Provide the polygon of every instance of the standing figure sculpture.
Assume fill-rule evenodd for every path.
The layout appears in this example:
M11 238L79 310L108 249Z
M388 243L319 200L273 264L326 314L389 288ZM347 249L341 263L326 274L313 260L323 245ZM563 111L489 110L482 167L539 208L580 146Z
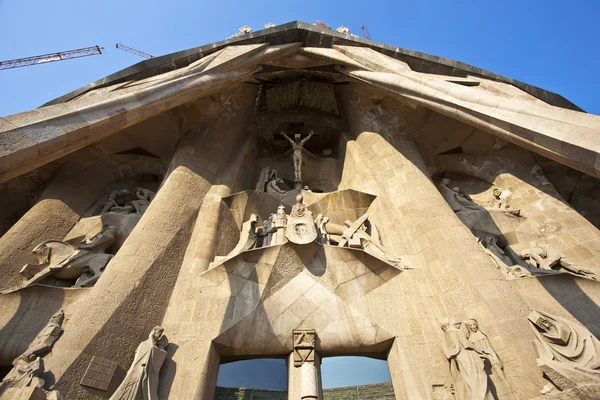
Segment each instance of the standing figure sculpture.
M452 376L457 379L460 374L465 385L466 393L466 398L470 400L482 400L491 398L488 386L488 378L485 369L484 362L478 353L471 348L464 346L469 344L465 340L464 332L461 332L451 320L450 322L444 322L441 327L445 335L445 339L442 343L442 348L446 357L450 362L450 367ZM464 322L461 326L461 330L464 329Z
M148 339L140 344L137 349L132 363L124 380L110 398L110 400L158 400L158 394L159 372L166 357L167 353L165 349L168 343L167 338L163 335L164 327L156 326L149 335Z
M295 182L299 185L302 181L301 176L302 158L302 154L304 150L304 146L307 141L314 135L314 131L310 131L309 135L305 139L300 140L301 136L300 134L295 134L295 140L293 140L286 134L282 131L281 133L288 141L292 145L293 153L293 160L295 172Z

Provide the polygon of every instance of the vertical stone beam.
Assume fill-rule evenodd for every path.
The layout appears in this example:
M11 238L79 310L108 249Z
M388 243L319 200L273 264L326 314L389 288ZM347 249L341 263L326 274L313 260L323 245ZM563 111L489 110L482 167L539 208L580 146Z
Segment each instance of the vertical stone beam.
M288 399L317 400L322 399L322 393L320 381L320 373L319 369L320 359L316 354L315 347L316 332L313 330L300 329L292 332L294 350L290 359L289 374Z
M367 94L349 87L340 90L339 97L349 124L351 136L346 149L346 161L341 186L361 190L360 185L365 184L368 191L378 196L373 205L378 217L374 219L381 231L385 246L398 240L407 253L398 253L410 260L417 269L404 272L398 278L406 288L406 299L414 313L408 317L392 309L386 318L402 320L410 330L394 332L402 341L402 348L392 349L389 360L394 386L405 389L395 391L399 399L410 390L410 398L429 398L434 377L448 372L448 363L442 354L440 344L442 334L438 320L451 315L461 319L475 318L487 327L490 341L505 364L507 378L518 398L535 397L544 384L535 362L535 356L531 350L532 333L526 329L528 306L507 281L467 228L463 225L443 199L429 177L429 171L414 142L402 129L397 117L380 103L372 102ZM413 365L409 372L404 364L407 360Z
M70 399L91 399L96 397L78 384L85 367L94 355L116 361L124 367L130 364L138 341L147 335L151 326L160 324L169 302L199 209L206 195L240 149L230 143L240 143L247 121L253 110L255 89L248 84L232 89L233 95L222 101L229 106L200 134L189 133L179 144L166 177L156 196L141 219L119 251L109 264L101 278L86 297L87 307L80 307L73 310L64 334L46 363L47 369L52 371L57 381L55 387ZM202 351L197 357L207 361L210 351ZM176 332L166 331L168 337Z
M219 182L210 189L200 209L192 235L183 261L180 279L189 279L188 273L195 276L207 270L210 263L214 258L218 242L217 236L219 225L219 217L222 198L231 194L233 189L237 187L243 190L243 184L248 178L246 171L251 171L250 164L255 155L252 147L254 138L248 138L242 145L239 151L229 167L219 178Z

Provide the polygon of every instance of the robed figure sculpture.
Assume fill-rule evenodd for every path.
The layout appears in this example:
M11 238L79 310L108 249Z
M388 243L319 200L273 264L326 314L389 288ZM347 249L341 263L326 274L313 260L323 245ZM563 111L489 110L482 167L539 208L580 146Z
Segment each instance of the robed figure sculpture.
M164 330L161 326L156 326L150 334L148 339L140 344L137 349L131 366L125 378L121 384L110 398L110 400L158 400L158 394L159 372L167 354L165 348L168 343L166 338L163 334Z

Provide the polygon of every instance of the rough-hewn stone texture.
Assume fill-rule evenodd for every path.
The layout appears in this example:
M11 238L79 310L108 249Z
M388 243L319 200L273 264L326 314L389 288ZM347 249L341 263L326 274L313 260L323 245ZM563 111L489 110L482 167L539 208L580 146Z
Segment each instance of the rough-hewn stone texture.
M110 398L132 364L136 376L158 378L158 386L134 385L138 395L147 390L152 398L205 400L214 398L399 399L477 398L537 398L543 388L550 398L598 398L600 391L596 337L600 332L600 233L598 229L600 117L584 113L557 95L461 63L370 42L322 27L293 22L257 33L244 33L219 43L145 61L63 97L42 108L0 119L0 205L7 207L0 216L0 320L0 368L7 372L58 310L65 312L61 336L42 357L44 372L37 379L17 380L23 369L11 372L0 387L24 392L57 389L69 400ZM288 393L216 388L221 363L268 357L288 360ZM320 358L342 354L388 360L391 383L321 390ZM72 287L88 271L71 266L109 231L119 235L102 253L113 257L90 288ZM107 390L79 384L93 357L118 365ZM306 137L315 132L297 153L295 166L284 133ZM40 268L43 279L24 289L20 271L27 262L26 272ZM45 240L59 241L73 258L45 252ZM295 343L291 332L311 332L308 343ZM275 182L283 193L268 192L259 177ZM158 324L164 328L165 340L148 336ZM135 356L141 342L149 352ZM581 349L584 355L568 353L565 348ZM22 356L20 364L41 362Z

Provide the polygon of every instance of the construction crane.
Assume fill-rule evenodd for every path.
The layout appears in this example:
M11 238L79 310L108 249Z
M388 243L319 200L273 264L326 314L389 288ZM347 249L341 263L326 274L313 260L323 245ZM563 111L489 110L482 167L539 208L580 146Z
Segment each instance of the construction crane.
M368 40L372 40L368 31L365 25L362 25L361 28L365 38Z
M155 57L147 53L127 46L120 43L116 43L116 48L121 50L126 51L139 56L145 58L149 59Z
M5 61L0 61L0 70L43 64L45 63L59 61L70 59L102 54L103 47L95 46L59 52L24 58Z

